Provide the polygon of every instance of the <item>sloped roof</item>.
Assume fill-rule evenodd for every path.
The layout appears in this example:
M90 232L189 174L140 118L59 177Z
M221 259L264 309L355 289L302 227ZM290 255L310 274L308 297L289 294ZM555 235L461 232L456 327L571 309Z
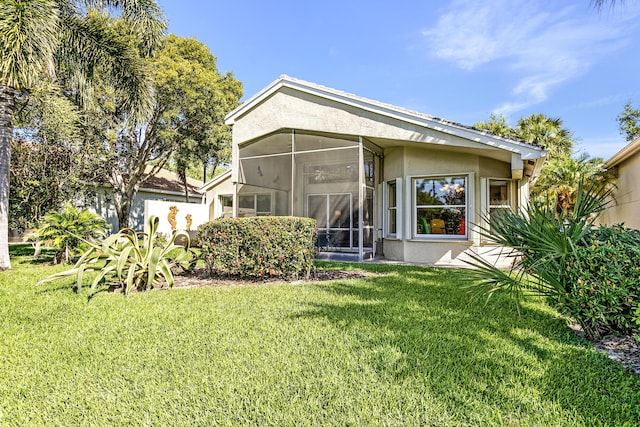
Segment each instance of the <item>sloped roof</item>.
M537 145L521 140L499 136L485 130L478 129L458 123L400 107L361 97L356 95L283 75L232 111L225 118L225 123L232 126L237 119L281 89L286 87L340 103L346 105L356 107L371 112L449 134L455 135L496 148L500 148L513 152L523 153L523 159L530 158L539 158L546 154L542 148Z
M178 177L177 173L163 168L154 176L150 178L139 190L154 191L184 193L184 187ZM190 194L195 195L199 195L199 189L201 185L200 181L189 177L187 177L187 187ZM147 167L147 171L148 173L151 167Z
M610 158L605 164L605 168L610 168L614 167L618 165L640 151L640 137L639 137L624 147Z

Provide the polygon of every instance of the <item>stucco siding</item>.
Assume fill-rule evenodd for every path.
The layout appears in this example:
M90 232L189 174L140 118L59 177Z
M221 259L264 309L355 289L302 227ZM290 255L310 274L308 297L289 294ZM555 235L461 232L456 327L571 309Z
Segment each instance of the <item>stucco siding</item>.
M373 138L379 138L403 141L411 141L452 146L479 148L490 150L486 145L448 134L446 135L437 131L378 114L373 113L308 94L295 91L289 88L284 88L256 106L234 123L233 144L239 144L281 129L289 128L343 134L357 135Z
M629 227L640 229L640 152L619 164L617 172L618 173L617 186L615 197L615 203L612 207L605 211L600 220L601 223L610 225L622 223Z

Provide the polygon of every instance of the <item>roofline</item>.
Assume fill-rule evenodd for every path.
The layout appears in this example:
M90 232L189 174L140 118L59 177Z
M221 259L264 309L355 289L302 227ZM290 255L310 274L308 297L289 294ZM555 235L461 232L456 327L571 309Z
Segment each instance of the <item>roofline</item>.
M198 190L204 192L205 192L210 188L218 184L228 178L231 177L232 171L231 169L230 169L215 177L201 186Z
M605 162L605 167L608 169L616 166L626 160L633 155L640 151L640 137L639 137L624 147Z
M289 88L347 105L416 125L438 131L458 136L465 139L508 151L522 154L522 160L541 158L546 154L542 148L536 145L495 135L490 133L445 120L399 107L368 99L334 89L282 75L277 79L225 116L225 124L233 125L238 118L245 114L256 105L262 102L284 87Z
M178 196L185 196L185 193L181 191L166 190L150 188L146 187L139 187L138 193L142 192L162 194ZM110 185L99 183L88 183L86 184L91 185L95 188L105 189L110 190L114 190ZM189 197L200 198L204 197L204 193L198 192L200 191L198 188L197 192L189 192Z

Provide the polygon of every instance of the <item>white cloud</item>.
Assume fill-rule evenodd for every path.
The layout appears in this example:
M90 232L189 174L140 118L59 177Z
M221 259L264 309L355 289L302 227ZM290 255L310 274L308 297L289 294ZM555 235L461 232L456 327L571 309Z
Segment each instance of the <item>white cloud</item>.
M622 47L627 42L625 29L640 13L640 8L635 5L625 8L624 13L599 15L588 8L586 1L569 8L560 3L529 0L515 2L508 0L453 0L438 18L433 28L423 32L433 55L453 63L460 68L470 71L478 70L490 64L500 65L511 78L515 77L517 83L512 89L512 97L493 111L507 115L544 101L548 98L553 88L583 73L608 54ZM495 78L506 78L501 74L497 74ZM557 9L549 9L558 3Z

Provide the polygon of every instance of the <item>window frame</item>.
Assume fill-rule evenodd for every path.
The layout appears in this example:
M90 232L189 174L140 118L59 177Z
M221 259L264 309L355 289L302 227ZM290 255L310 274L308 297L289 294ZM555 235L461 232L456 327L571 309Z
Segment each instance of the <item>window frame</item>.
M266 216L271 216L273 211L273 198L271 193L243 193L237 195L238 211L238 217ZM258 201L259 196L269 196L269 211L257 211ZM242 208L240 200L242 198L248 198L252 196L253 202L252 208ZM252 213L240 215L240 209L246 210L250 209Z
M482 179L482 226L487 229L489 228L489 221L492 209L508 209L515 210L519 209L520 203L520 189L519 180L510 178L487 177ZM508 183L508 188L507 192L509 199L507 204L491 204L491 181L504 181ZM493 242L482 234L482 242L491 244Z
M467 241L470 237L469 214L473 207L473 175L470 173L452 173L450 174L439 174L411 176L408 180L411 186L411 227L410 231L412 239L423 241L445 240L460 241ZM417 181L422 180L430 180L443 179L450 180L458 178L464 179L464 205L417 205ZM454 234L418 233L418 209L443 209L448 207L452 208L461 207L464 209L464 216L459 220L464 220L464 234Z

